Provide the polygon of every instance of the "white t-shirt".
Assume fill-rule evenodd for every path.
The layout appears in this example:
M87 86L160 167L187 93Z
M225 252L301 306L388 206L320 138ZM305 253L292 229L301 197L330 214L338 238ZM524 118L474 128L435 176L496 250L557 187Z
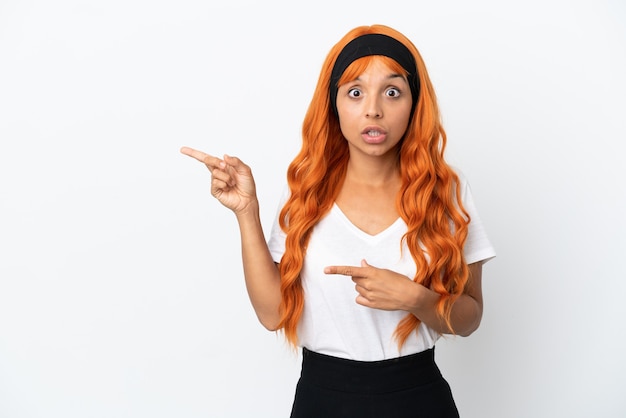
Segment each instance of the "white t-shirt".
M386 311L365 307L356 303L357 292L351 278L346 276L324 274L324 267L332 265L344 265L359 266L363 258L372 266L391 270L407 276L410 280L415 276L416 266L405 243L399 246L408 227L400 217L385 230L375 235L369 235L352 224L337 205L333 205L328 214L315 226L310 238L301 275L305 298L304 310L298 328L299 345L312 351L337 357L363 361L374 361L398 357L419 352L433 347L439 337L438 333L421 323L417 333L412 333L400 351L393 334L399 322L407 313L403 311ZM463 176L459 173L463 204L471 219L464 251L467 264L494 258L495 251L484 230L473 201L469 185ZM285 235L278 224L277 215L268 244L274 261L279 263L285 250ZM284 205L289 192L286 186L279 209Z

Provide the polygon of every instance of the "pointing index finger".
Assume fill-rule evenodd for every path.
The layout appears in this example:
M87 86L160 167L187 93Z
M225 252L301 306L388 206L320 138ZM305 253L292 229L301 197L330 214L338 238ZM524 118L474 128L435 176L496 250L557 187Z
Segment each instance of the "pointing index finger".
M183 154L191 157L209 166L214 167L218 166L221 160L218 158L210 155L198 150L188 147L182 147L179 151Z
M324 274L333 274L354 277L365 277L363 269L364 268L352 266L328 266L324 268Z

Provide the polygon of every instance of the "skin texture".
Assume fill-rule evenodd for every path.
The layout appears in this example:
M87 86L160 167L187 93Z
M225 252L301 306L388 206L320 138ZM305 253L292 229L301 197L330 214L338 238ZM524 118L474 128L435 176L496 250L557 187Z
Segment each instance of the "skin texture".
M337 97L337 107L341 130L349 146L351 162L359 163L362 158L371 157L395 164L396 160L396 149L407 129L412 105L412 100L410 88L405 77L395 73L379 61L375 61L358 78L339 87ZM377 130L382 135L370 136L365 133L366 130Z
M402 185L398 165L398 147L407 128L411 110L411 93L406 79L378 61L374 61L358 78L338 87L337 106L342 134L348 142L350 157L344 182L335 202L355 226L372 235L384 230L399 217L395 204L395 198ZM281 298L279 270L270 255L260 222L256 188L250 167L237 158L226 155L221 159L184 146L181 152L203 163L211 172L211 193L222 204L235 213L240 229L245 280L251 302L260 321L267 329L275 330L280 320L279 309ZM374 309L409 311L431 328L443 334L453 332L436 312L439 294L401 274L372 266L364 259L359 266L327 266L324 271L332 279L353 281L355 285L355 303ZM455 334L466 336L478 328L482 315L483 305L481 285L481 262L470 265L470 277L463 294L453 303L451 318L451 324Z

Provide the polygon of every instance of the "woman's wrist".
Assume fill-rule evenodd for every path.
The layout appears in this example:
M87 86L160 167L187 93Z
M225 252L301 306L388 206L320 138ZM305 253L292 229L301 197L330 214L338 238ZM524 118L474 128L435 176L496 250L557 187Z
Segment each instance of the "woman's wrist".
M422 320L434 312L436 308L435 308L440 296L439 294L418 283L414 283L414 289L411 293L411 302L408 311L415 315L418 319Z

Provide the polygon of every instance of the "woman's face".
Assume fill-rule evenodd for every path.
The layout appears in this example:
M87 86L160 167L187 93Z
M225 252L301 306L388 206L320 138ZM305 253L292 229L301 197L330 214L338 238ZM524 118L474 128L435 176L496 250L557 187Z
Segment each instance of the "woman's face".
M408 126L412 105L412 99L410 87L407 80L404 76L393 71L379 60L373 60L366 70L357 78L340 86L338 90L336 103L341 130L349 145L351 156L355 153L360 153L370 156L390 156L390 151L394 151L404 135Z

